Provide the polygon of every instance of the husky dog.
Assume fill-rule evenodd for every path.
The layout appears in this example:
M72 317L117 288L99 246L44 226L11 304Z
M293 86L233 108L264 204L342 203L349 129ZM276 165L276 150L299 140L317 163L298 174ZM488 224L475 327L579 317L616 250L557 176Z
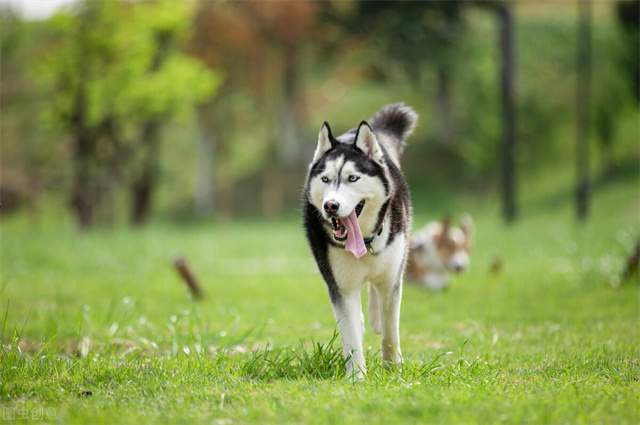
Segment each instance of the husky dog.
M460 228L451 226L451 220L446 216L441 222L435 221L431 222L414 234L411 239L407 270L409 280L418 283L433 291L440 291L446 287L452 273L459 274L463 272L468 268L470 261L470 252L473 227L473 222L470 214L464 214L461 219Z
M368 283L369 293L369 322L376 333L382 333L382 357L388 364L399 365L402 361L399 338L399 324L403 277L408 249L411 215L409 190L401 172L399 162L405 140L413 131L417 118L416 111L400 103L383 107L368 121L362 121L358 127L335 138L327 122L321 127L314 156L310 165L304 191L303 212L306 235L320 272L326 283L342 339L348 375L357 379L363 378L366 373L363 345L364 321L360 297L362 287Z

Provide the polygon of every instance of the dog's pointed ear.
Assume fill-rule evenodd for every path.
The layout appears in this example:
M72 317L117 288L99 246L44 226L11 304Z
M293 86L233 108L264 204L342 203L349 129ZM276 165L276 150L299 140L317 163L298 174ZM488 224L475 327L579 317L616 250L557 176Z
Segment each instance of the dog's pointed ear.
M435 236L435 239L438 246L441 246L447 239L447 237L451 227L451 222L450 215L446 214L442 219L440 223L441 225L441 232Z
M472 238L474 226L472 217L469 213L464 213L461 218L461 229L464 235L465 239L465 245L467 249L471 246L472 242Z
M441 229L442 229L441 233L443 236L448 234L451 226L451 221L450 216L451 215L447 214L442 218L441 223Z
M335 144L335 140L333 137L329 124L325 121L322 126L319 132L317 144L313 159L313 162L317 161L319 158L332 148Z
M468 213L466 213L462 215L461 220L461 228L466 237L468 238L472 235L473 231L473 221L472 216Z
M381 161L384 156L383 152L375 135L371 127L366 121L362 121L358 127L354 145L371 158L377 161Z

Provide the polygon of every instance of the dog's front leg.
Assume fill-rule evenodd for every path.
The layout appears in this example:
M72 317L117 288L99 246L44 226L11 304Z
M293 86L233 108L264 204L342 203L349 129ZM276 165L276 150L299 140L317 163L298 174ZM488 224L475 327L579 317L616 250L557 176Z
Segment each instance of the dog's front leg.
M402 295L402 276L394 282L389 284L381 290L382 304L382 352L383 360L390 365L399 366L402 362L399 335L400 307Z
M347 360L346 367L347 376L356 380L360 380L364 378L366 374L366 368L363 350L363 320L360 293L360 289L353 289L348 292L341 294L341 297L333 303L334 314L342 337L344 355Z

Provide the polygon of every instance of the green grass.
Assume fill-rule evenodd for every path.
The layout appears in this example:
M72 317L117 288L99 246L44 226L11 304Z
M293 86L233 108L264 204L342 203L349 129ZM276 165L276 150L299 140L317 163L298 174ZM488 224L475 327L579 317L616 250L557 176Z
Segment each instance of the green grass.
M518 224L505 228L495 216L495 204L469 208L476 214L477 230L472 269L443 294L434 295L407 285L403 301L401 336L405 364L401 371L386 370L380 362L378 337L367 328L369 378L355 385L346 380L328 297L307 248L298 222L222 222L182 226L157 223L140 230L121 228L78 234L66 220L20 216L1 221L1 284L0 421L72 423L384 423L578 423L638 424L639 372L638 284L616 280L625 255L639 235L637 186L634 180L601 187L595 196L592 219L583 226L572 221L570 195L547 206L537 198ZM207 296L200 302L191 301L170 265L177 253L185 254L204 285ZM487 271L494 256L502 259L503 270L498 276ZM415 216L418 226L430 218L421 207Z

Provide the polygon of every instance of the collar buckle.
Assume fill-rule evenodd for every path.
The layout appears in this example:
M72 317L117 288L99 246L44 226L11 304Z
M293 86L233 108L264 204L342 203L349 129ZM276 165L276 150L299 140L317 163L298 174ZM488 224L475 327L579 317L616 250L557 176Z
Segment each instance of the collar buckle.
M374 241L377 236L381 235L383 228L382 224L378 231L372 236L368 238L365 238L364 241L367 251L369 254L374 255L375 253L373 248L372 245Z

